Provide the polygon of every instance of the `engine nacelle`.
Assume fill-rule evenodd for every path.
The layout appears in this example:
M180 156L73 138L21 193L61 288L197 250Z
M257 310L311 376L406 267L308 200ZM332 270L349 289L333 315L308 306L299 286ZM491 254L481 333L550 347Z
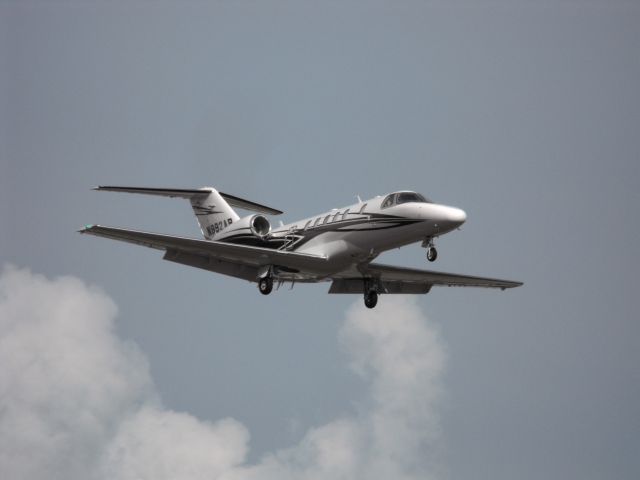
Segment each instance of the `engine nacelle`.
M225 229L214 239L218 240L222 240L226 238L238 236L253 236L263 240L271 232L271 226L269 220L263 215L256 214L245 217L242 218Z

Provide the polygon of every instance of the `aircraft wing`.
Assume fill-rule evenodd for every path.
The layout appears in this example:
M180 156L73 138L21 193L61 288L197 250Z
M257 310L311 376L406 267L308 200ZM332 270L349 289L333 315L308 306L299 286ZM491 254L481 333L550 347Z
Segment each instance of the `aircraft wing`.
M503 289L521 286L522 282L441 272L371 263L360 268L361 277L335 278L329 293L362 293L362 277L367 277L379 280L385 288L386 293L427 293L432 286L452 286L498 288Z
M275 265L295 270L302 269L321 270L326 267L327 261L326 257L322 256L276 250L259 247L204 240L95 225L89 225L78 232L126 242L166 251L165 259L231 275L250 280L257 280L256 272L259 267L267 265ZM243 269L231 269L232 265L248 267ZM223 272L224 267L229 270Z
M270 265L285 267L292 271L321 271L327 268L327 258L322 256L214 241L203 240L96 225L89 225L78 232L131 243L165 251L164 259L170 261L253 281L257 279L260 267ZM358 269L360 270L330 276L324 280L333 280L329 293L363 293L363 278L379 279L387 293L427 293L433 285L482 287L506 289L521 286L521 282L424 270L371 263ZM316 277L305 281L315 282L320 280Z

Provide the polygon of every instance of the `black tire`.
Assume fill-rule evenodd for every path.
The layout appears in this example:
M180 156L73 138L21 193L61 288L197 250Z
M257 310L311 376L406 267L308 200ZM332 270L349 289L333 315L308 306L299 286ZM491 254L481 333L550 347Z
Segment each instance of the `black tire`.
M272 278L268 277L264 277L259 280L258 284L259 290L261 294L266 295L270 294L273 288L273 282Z
M427 251L427 259L429 262L433 262L436 260L438 255L437 251L435 247L429 247Z
M365 306L370 309L374 308L376 305L378 300L378 296L377 292L373 291L372 291L365 293L364 300Z

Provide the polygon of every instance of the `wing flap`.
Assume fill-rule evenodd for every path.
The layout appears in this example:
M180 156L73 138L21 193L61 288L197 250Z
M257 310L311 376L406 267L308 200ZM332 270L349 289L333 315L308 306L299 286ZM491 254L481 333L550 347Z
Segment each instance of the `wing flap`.
M442 286L456 286L498 288L504 289L518 287L524 284L522 282L491 278L457 274L453 273L439 272L401 267L372 263L363 268L363 274L378 278L384 282L391 281L425 283L423 284Z
M314 255L281 251L266 248L204 240L153 233L96 225L89 225L79 231L81 233L122 241L160 250L169 250L177 252L184 252L209 258L218 259L237 264L255 266L275 265L298 269L325 269L327 265L326 257Z
M382 279L381 293L390 294L425 294L429 292L432 285L424 282L388 280ZM363 294L365 286L365 279L361 278L348 278L342 279L338 278L333 280L328 293L333 294Z
M207 256L172 249L168 249L163 257L164 260L205 270L251 281L255 281L259 275L259 266L241 264Z

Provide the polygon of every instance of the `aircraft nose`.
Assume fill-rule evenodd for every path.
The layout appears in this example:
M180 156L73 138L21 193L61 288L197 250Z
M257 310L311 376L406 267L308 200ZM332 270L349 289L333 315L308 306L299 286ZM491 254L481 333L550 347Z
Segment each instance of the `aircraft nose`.
M461 209L453 207L449 207L447 213L447 220L452 223L458 226L462 224L466 221L467 217L466 212Z

